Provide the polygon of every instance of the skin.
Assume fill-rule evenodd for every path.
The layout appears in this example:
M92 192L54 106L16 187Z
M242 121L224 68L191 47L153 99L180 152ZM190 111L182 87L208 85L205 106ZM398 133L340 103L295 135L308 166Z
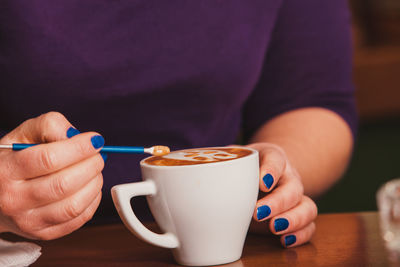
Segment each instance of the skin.
M80 227L86 222L91 219L100 202L103 179L101 172L104 166L104 162L99 152L100 148L95 149L90 138L100 134L93 132L83 133L68 139L66 134L68 129L72 126L62 114L51 112L26 121L0 140L0 144L23 143L44 143L18 152L5 150L0 151L0 232L11 232L28 238L48 240L57 238L72 232Z
M253 217L256 222L251 224L251 232L264 233L268 227L271 233L280 236L281 245L285 246L285 237L289 235L296 235L296 242L288 247L298 246L309 241L315 231L315 221L317 214L317 207L312 198L318 197L337 181L343 174L349 162L353 146L353 139L350 128L344 120L334 112L321 108L304 108L291 111L280 115L267 122L256 132L248 146L258 150L260 158L260 189L263 193L257 202ZM257 220L257 208L264 205L269 205L271 212L269 216L261 220ZM276 232L274 225L277 218L285 218L290 223L286 230ZM268 189L262 179L268 172L274 179L272 186Z
M32 119L28 120L0 140L0 144L21 143L47 143L19 151L0 151L0 232L11 232L28 238L50 240L69 234L91 219L100 202L103 179L101 172L104 166L104 162L99 153L100 148L96 149L92 146L90 138L99 134L94 132L83 133L68 139L66 135L67 130L72 126L61 113L51 112ZM255 222L251 226L251 231L265 234L267 227L263 224L268 223L270 232L280 236L281 244L285 246L285 236L296 235L296 242L289 247L300 245L310 240L315 230L315 219L317 215L317 207L312 199L327 190L343 173L349 161L353 144L351 131L341 117L331 111L320 108L305 108L284 113L267 122L256 132L248 146L258 150L260 158L260 190L264 192L258 201L254 213ZM286 230L275 232L274 223L277 218L286 218L290 224ZM257 208L267 204L271 210L271 215L261 220L257 220ZM262 179L267 173L272 175L274 179L272 186L268 190Z

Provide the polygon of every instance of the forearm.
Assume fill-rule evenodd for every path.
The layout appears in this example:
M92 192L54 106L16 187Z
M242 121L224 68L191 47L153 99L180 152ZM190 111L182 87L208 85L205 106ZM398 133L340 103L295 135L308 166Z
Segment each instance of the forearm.
M272 143L278 145L284 149L290 161L297 169L301 176L305 190L305 194L315 198L326 190L340 178L348 165L352 150L353 144L353 139L350 128L347 124L340 116L333 112L326 109L318 108L304 108L285 113L274 118L266 123L258 130L250 141L251 143L262 142Z

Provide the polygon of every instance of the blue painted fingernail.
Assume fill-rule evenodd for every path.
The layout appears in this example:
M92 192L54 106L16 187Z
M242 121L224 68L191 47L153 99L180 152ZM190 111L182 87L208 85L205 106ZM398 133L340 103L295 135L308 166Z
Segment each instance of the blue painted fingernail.
M97 149L103 146L104 146L105 141L103 137L99 135L96 135L91 138L91 140L92 144L95 149Z
M289 236L285 236L284 241L285 239L285 245L286 247L291 245L295 243L296 241L296 236L294 235L287 235Z
M73 127L70 127L67 131L66 135L67 135L68 138L70 138L76 135L80 134L80 131Z
M267 174L263 177L263 181L265 185L268 189L270 189L274 181L274 179L272 175L268 173L269 174Z
M265 205L258 207L257 210L257 219L260 220L265 218L269 216L271 212L271 210L269 206Z
M107 153L100 153L105 163L107 161L108 155Z
M276 232L279 232L287 229L289 225L289 223L287 219L283 218L279 218L274 221L274 227Z

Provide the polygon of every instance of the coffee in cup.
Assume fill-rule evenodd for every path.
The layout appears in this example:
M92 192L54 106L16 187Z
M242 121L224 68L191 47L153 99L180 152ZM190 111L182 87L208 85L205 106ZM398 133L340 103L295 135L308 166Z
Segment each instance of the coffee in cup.
M236 147L228 147L224 148L208 148L192 149L176 151L170 153L162 156L153 156L146 159L144 161L145 164L160 166L174 166L193 165L209 163L213 163L235 159L239 158L244 157L252 153L252 151L248 149Z
M258 152L253 149L241 147L213 147L175 151L163 156L153 156L141 161L142 182L117 185L112 188L112 197L117 210L126 227L139 238L154 245L172 249L175 260L180 264L193 266L216 265L237 261L241 256L245 239L258 196L259 172ZM138 219L132 209L130 203L131 197L146 195L152 213L163 234L157 234L147 229Z

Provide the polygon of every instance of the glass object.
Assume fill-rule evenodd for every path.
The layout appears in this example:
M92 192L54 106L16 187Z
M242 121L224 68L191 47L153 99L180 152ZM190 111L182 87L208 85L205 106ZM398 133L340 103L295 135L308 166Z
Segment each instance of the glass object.
M387 248L388 248L392 260L400 261L400 178L397 178L388 182L381 186L377 193L377 203L379 212L381 232Z

